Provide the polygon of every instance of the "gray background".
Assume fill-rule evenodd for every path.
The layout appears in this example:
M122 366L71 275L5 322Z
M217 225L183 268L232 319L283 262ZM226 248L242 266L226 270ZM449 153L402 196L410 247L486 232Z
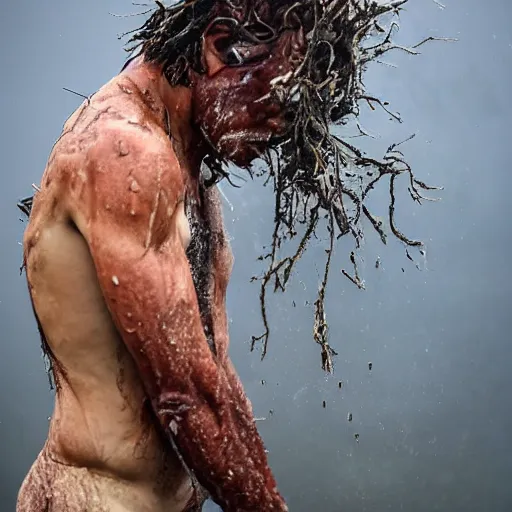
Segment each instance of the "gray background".
M273 328L269 356L263 363L247 346L251 335L260 332L258 286L248 279L262 269L256 260L272 231L272 192L252 182L239 190L222 187L233 208L226 203L226 218L237 260L228 297L233 356L258 416L269 416L260 425L279 484L293 511L512 511L512 436L510 352L511 311L510 266L511 237L509 196L512 183L510 141L512 38L509 27L512 6L508 0L447 0L444 11L431 0L411 0L397 41L411 44L430 34L460 37L458 44L436 43L423 47L421 56L388 55L385 60L400 66L396 69L374 63L366 77L370 91L388 100L404 117L403 125L392 123L381 112L364 112L363 125L381 138L364 144L380 156L388 143L417 134L403 149L420 179L445 186L440 202L417 207L402 193L398 215L399 225L408 235L428 241L427 270L417 271L398 242L384 248L369 229L362 257L367 290L362 293L340 275L340 268L349 268L350 239L338 244L328 296L332 343L339 352L334 377L326 378L321 371L319 350L312 341L312 309L305 302L314 300L324 255L320 241L309 249L287 294L272 297L270 320ZM115 34L140 23L138 18L116 19L107 12L135 12L128 1L22 0L3 4L0 19L1 56L0 145L2 157L0 307L0 511L13 511L18 487L45 439L52 403L24 281L19 272L23 226L15 206L17 199L30 194L31 182L38 183L48 155L65 119L82 100L62 90L65 86L90 95L118 71L125 58ZM374 193L373 207L384 216L387 198L385 184ZM373 264L379 255L383 265L377 270ZM347 413L353 412L354 422L347 422Z

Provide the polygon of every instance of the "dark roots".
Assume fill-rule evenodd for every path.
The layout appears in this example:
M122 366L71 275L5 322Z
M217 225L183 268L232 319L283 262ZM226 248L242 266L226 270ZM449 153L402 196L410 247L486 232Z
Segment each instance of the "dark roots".
M323 277L315 304L313 340L320 345L322 369L332 373L334 351L328 342L328 328L324 304L335 239L351 233L358 248L363 238L361 219L368 219L385 245L387 237L382 224L366 207L365 201L379 180L385 176L390 176L389 224L392 234L407 246L422 247L422 242L408 238L397 228L395 220L395 186L397 178L403 174L408 178L410 196L418 203L427 198L421 192L435 189L416 179L399 148L402 143L390 145L382 160L370 158L353 145L332 133L333 124L347 124L352 119L358 120L360 102L366 103L373 110L378 106L399 123L401 118L389 110L386 103L366 93L362 77L368 63L396 48L415 55L419 46L435 38L427 38L409 49L392 43L392 33L399 25L393 21L387 30L379 22L388 13L397 16L407 0L392 1L384 4L368 0L311 0L296 3L296 8L313 14L313 28L308 34L308 49L304 62L292 75L285 77L274 89L274 93L289 101L296 113L292 132L273 154L270 150L265 158L269 168L263 172L273 184L275 195L275 224L270 251L261 258L270 260L267 272L261 278L260 299L265 333L252 339L252 350L260 340L263 344L262 357L266 356L269 333L266 305L266 292L270 284L275 291L284 291L294 268L323 219L326 223L330 238ZM302 225L300 241L293 256L278 258L278 252L284 241L297 237L298 225ZM356 276L343 272L357 287L364 288L358 273L354 252L350 257ZM374 36L374 44L368 44L369 36ZM367 135L357 123L361 135Z

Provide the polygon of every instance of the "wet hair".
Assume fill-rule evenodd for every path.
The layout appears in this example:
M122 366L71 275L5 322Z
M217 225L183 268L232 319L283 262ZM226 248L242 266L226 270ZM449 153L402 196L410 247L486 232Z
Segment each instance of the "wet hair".
M181 1L167 7L160 2L156 0L157 7L151 15L141 27L133 31L126 48L127 52L139 51L147 61L154 62L162 65L164 74L171 85L188 85L187 72L190 68L199 73L204 72L201 61L201 40L211 20L216 2L215 0L190 0L188 1Z
M159 1L155 0L156 9L140 28L126 34L132 34L125 49L129 52L138 51L148 60L162 65L164 74L171 85L188 85L188 70L192 69L197 73L204 73L202 61L202 38L217 22L226 25L241 39L260 43L275 40L279 31L285 28L284 24L276 23L278 19L284 17L288 8L297 3L292 0L284 0L273 2L266 0L184 0L178 1L167 7ZM266 10L269 23L264 22L258 14L262 6ZM258 27L264 29L263 33L257 30Z
M203 35L217 20L229 24L240 39L263 37L251 30L254 20L268 27L268 41L286 29L303 28L307 45L305 57L293 73L275 82L271 94L286 107L291 122L289 131L264 154L265 169L258 171L247 169L250 175L264 176L266 184L272 184L275 195L274 229L269 251L260 258L269 262L268 270L259 279L261 283L260 296L264 333L252 339L252 350L262 342L262 358L266 355L270 331L266 306L266 293L269 286L275 291L284 291L296 264L321 225L326 225L329 234L324 271L315 305L313 337L321 349L321 366L328 372L332 371L335 352L330 345L324 304L334 244L341 236L352 235L358 249L363 239L361 221L366 218L385 244L388 235L384 223L371 213L365 203L368 196L382 178L389 178L389 202L388 225L392 234L407 246L422 247L422 242L406 237L395 224L395 181L403 174L408 181L410 197L419 204L424 199L423 190L434 190L415 177L400 148L400 143L391 145L381 159L372 158L336 133L335 126L354 121L362 136L366 134L357 121L361 104L367 104L372 110L379 107L395 120L401 122L399 115L392 112L385 101L367 93L363 81L363 75L369 63L390 51L399 49L414 55L420 45L435 38L430 37L409 48L394 44L393 35L399 24L393 21L385 27L382 20L397 15L409 0L392 0L385 3L369 0L182 0L167 6L156 0L156 7L142 26L130 34L127 49L163 66L163 71L171 85L188 85L188 69L203 74L201 43ZM226 160L212 148L205 161L211 172L213 183L229 177ZM298 238L297 251L282 259L278 254L284 242ZM359 288L365 287L359 276L354 251L350 256L355 273L342 272ZM265 13L265 21L257 17L262 9Z

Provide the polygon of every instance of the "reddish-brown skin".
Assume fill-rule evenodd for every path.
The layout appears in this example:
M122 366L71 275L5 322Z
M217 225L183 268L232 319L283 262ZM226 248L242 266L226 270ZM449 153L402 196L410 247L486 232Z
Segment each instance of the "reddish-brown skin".
M230 160L241 166L247 165L262 153L268 144L271 135L279 135L286 129L281 110L280 105L270 99L271 82L274 78L287 75L301 59L304 42L302 31L298 32L287 31L281 36L278 42L272 45L259 45L246 51L246 55L252 55L269 53L269 57L256 64L233 68L224 66L218 59L214 51L208 52L206 59L210 72L196 78L194 91L196 100L194 115L195 122L205 130L210 141ZM213 50L215 42L223 37L222 32L207 40L207 48ZM239 54L244 54L242 47ZM269 126L273 129L269 133Z
M143 413L146 398L166 440L160 449L170 453L171 439L200 483L225 511L287 511L267 461L265 450L254 421L251 406L228 356L228 339L225 297L232 261L223 226L219 201L215 191L199 194L199 164L207 146L202 134L226 157L241 165L247 165L263 150L270 137L283 129L279 105L254 101L270 92L270 81L290 70L303 45L301 33L285 32L267 60L253 66L226 68L215 50L215 36L205 38L204 56L209 72L201 76L191 74L191 87L171 89L157 67L140 61L102 89L70 119L49 160L25 238L25 254L29 284L35 309L56 358L56 374L61 381L56 400L66 404L68 389L76 396L74 367L78 364L64 344L56 341L62 333L70 347L70 331L63 331L55 314L58 299L44 293L49 285L43 270L56 226L83 246L92 262L98 286L111 319L102 319L101 328L126 348L127 368L133 382L141 381L142 387L127 392ZM86 495L101 487L83 475L83 501L69 497L79 477L70 466L92 469L121 478L111 457L102 458L83 436L71 443L72 429L64 436L67 405L52 425L49 440L20 492L17 512L77 512L81 509L115 511L100 494L97 498L103 504L93 508ZM212 248L210 295L215 353L208 347L185 247L183 202L192 196L200 202L200 214L210 227ZM167 478L184 483L184 475L169 454ZM151 426L151 414L143 416L155 439L160 435ZM158 490L158 496L180 494L177 489ZM52 490L69 501L50 499ZM142 505L133 511L161 510ZM177 501L172 510L189 510ZM56 303L53 311L47 303L50 299ZM170 127L166 126L166 110L170 119ZM166 129L171 128L171 144Z

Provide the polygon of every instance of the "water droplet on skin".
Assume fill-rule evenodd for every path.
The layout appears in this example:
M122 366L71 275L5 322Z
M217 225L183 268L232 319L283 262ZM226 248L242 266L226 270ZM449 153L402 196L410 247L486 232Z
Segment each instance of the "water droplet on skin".
M120 140L118 144L118 150L119 156L124 157L128 155L129 154L129 150L127 149L125 144L124 141Z
M136 180L133 180L130 186L130 191L136 193L140 191L140 187Z

